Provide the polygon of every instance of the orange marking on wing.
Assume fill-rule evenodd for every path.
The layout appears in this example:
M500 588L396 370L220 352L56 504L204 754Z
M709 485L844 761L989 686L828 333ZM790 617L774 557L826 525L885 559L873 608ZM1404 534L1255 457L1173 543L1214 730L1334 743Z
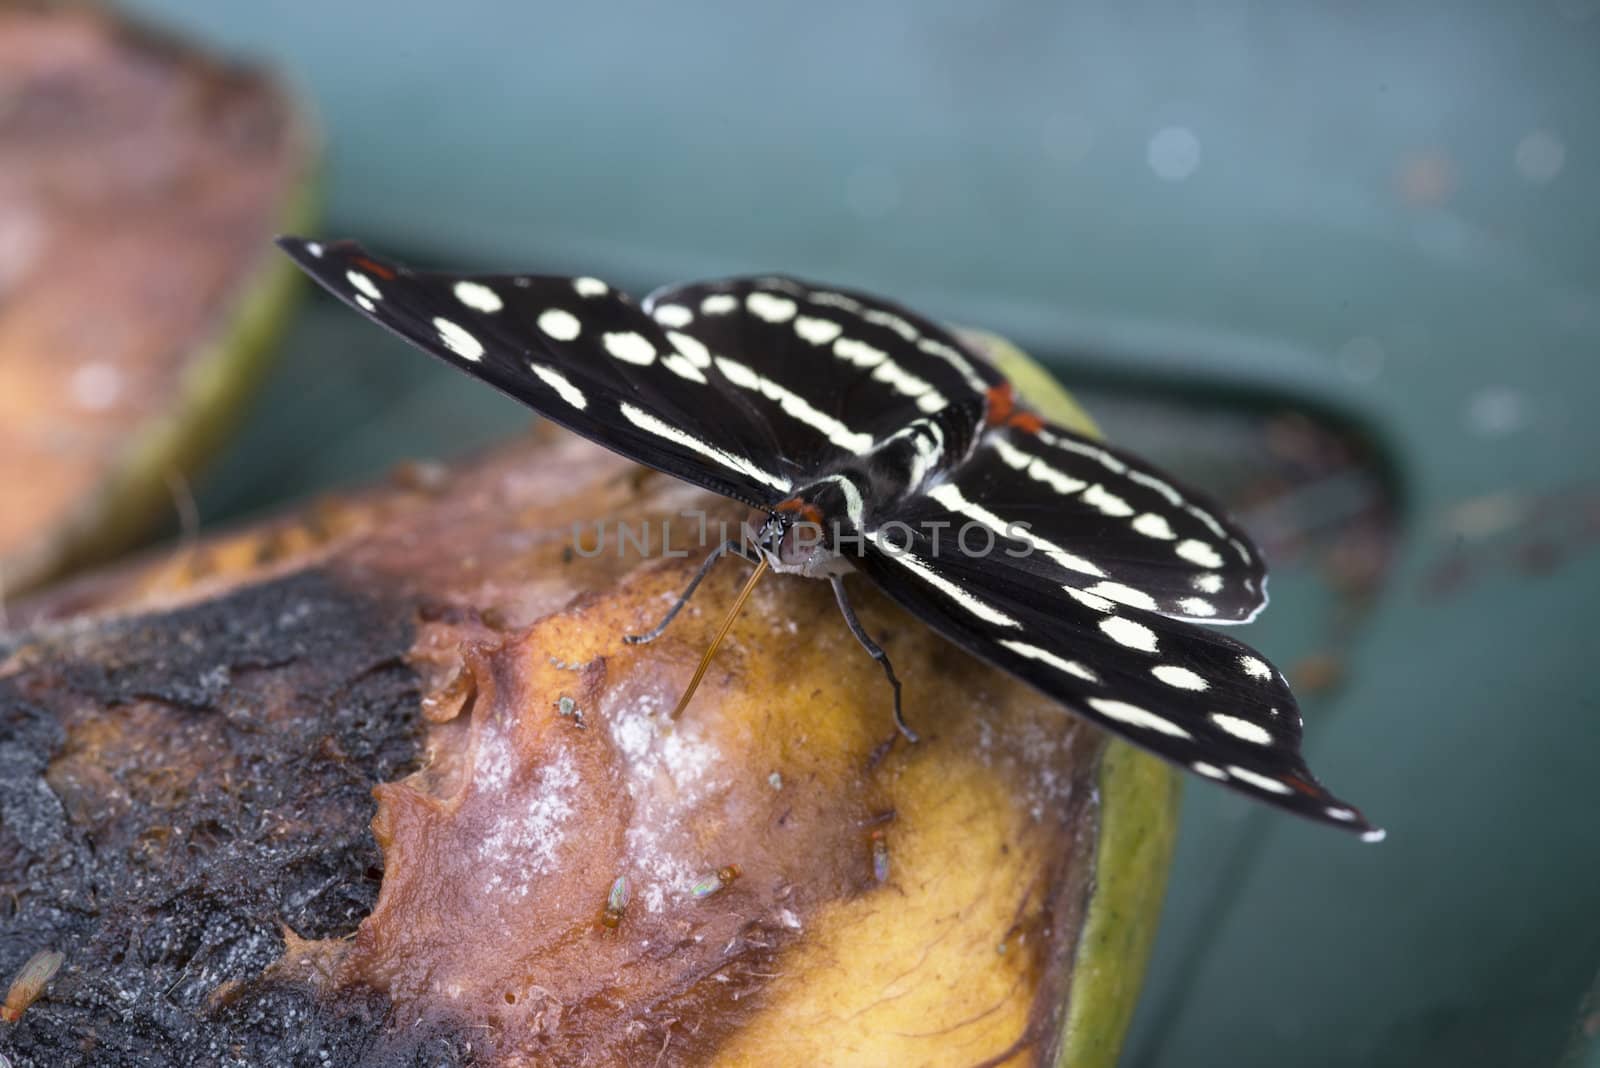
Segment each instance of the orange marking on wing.
M1036 434L1043 428L1044 422L1037 414L1025 411L1016 413L1008 420L1006 425L1028 434Z
M384 265L365 257L355 257L352 261L355 265L386 281L395 279L395 272Z
M1289 786L1307 796L1320 797L1323 792L1313 785L1295 776L1287 776L1282 780Z
M823 516L820 510L813 504L804 501L798 497L793 497L780 502L773 506L775 511L798 514L803 520L820 527L823 523Z
M1012 414L1015 407L1013 389L1010 383L1001 383L989 388L986 394L986 404L985 421L987 426L996 427L1002 425Z

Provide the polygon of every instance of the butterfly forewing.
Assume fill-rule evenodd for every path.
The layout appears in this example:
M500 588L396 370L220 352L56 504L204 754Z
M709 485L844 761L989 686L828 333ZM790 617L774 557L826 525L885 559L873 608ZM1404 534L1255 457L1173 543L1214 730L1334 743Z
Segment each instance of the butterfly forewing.
M492 385L558 423L635 460L756 507L766 507L786 496L794 484L794 466L776 452L769 424L710 365L709 357L692 343L673 338L626 296L595 279L529 275L458 275L418 272L381 260L352 242L324 244L285 238L279 243L318 283L369 318L443 360Z
M893 598L956 645L1022 679L1081 716L1182 767L1274 805L1348 829L1371 831L1360 812L1327 792L1309 772L1299 752L1302 731L1298 707L1282 676L1252 649L1221 634L1087 592L1042 590L1026 569L1006 567L994 558L938 548L933 538L897 526L867 537L857 565Z

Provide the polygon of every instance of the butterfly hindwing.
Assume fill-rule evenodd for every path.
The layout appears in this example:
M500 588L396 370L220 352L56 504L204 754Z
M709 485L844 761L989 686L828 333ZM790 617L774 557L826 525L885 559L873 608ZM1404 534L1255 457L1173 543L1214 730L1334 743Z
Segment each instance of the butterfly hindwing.
M856 564L888 595L955 644L1027 682L1068 709L1174 764L1281 808L1348 829L1372 832L1359 811L1330 794L1310 773L1300 753L1302 728L1297 704L1281 674L1252 649L1220 633L1081 591L1061 595L1041 590L1029 571L1007 566L994 557L939 550L928 536L896 528L868 535Z
M914 524L946 522L951 533L974 524L990 528L1002 550L1026 550L1027 554L1008 557L1012 564L1058 586L1073 586L1134 607L1209 623L1247 623L1266 602L1264 563L1244 532L1215 505L1137 458L1051 424L1030 418L987 431L969 457L938 484L893 505L895 517Z

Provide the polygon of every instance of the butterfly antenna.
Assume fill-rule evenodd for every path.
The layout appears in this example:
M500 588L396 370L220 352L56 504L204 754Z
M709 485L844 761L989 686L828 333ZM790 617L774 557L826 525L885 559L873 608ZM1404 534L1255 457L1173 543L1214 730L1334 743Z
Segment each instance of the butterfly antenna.
M759 580L768 568L769 560L764 554L756 569L750 576L731 607L709 647L703 655L695 672L669 718L676 719L686 708L708 669L712 659Z

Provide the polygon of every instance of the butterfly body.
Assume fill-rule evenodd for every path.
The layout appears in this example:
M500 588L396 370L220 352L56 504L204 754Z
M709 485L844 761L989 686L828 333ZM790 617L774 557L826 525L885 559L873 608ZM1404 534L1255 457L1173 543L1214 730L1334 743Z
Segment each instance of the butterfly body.
M1201 495L1129 454L1054 424L1020 406L1008 381L979 353L942 326L890 301L790 278L757 276L668 287L637 303L595 278L425 273L382 261L355 244L281 240L298 264L340 299L433 355L507 393L558 423L632 459L751 506L766 516L753 547L776 570L832 581L847 623L900 689L886 658L860 627L845 597L842 576L857 571L946 639L1027 682L1063 706L1192 772L1263 801L1376 840L1383 833L1316 782L1300 757L1299 710L1283 676L1252 649L1203 625L1249 622L1266 604L1265 564L1243 530Z

